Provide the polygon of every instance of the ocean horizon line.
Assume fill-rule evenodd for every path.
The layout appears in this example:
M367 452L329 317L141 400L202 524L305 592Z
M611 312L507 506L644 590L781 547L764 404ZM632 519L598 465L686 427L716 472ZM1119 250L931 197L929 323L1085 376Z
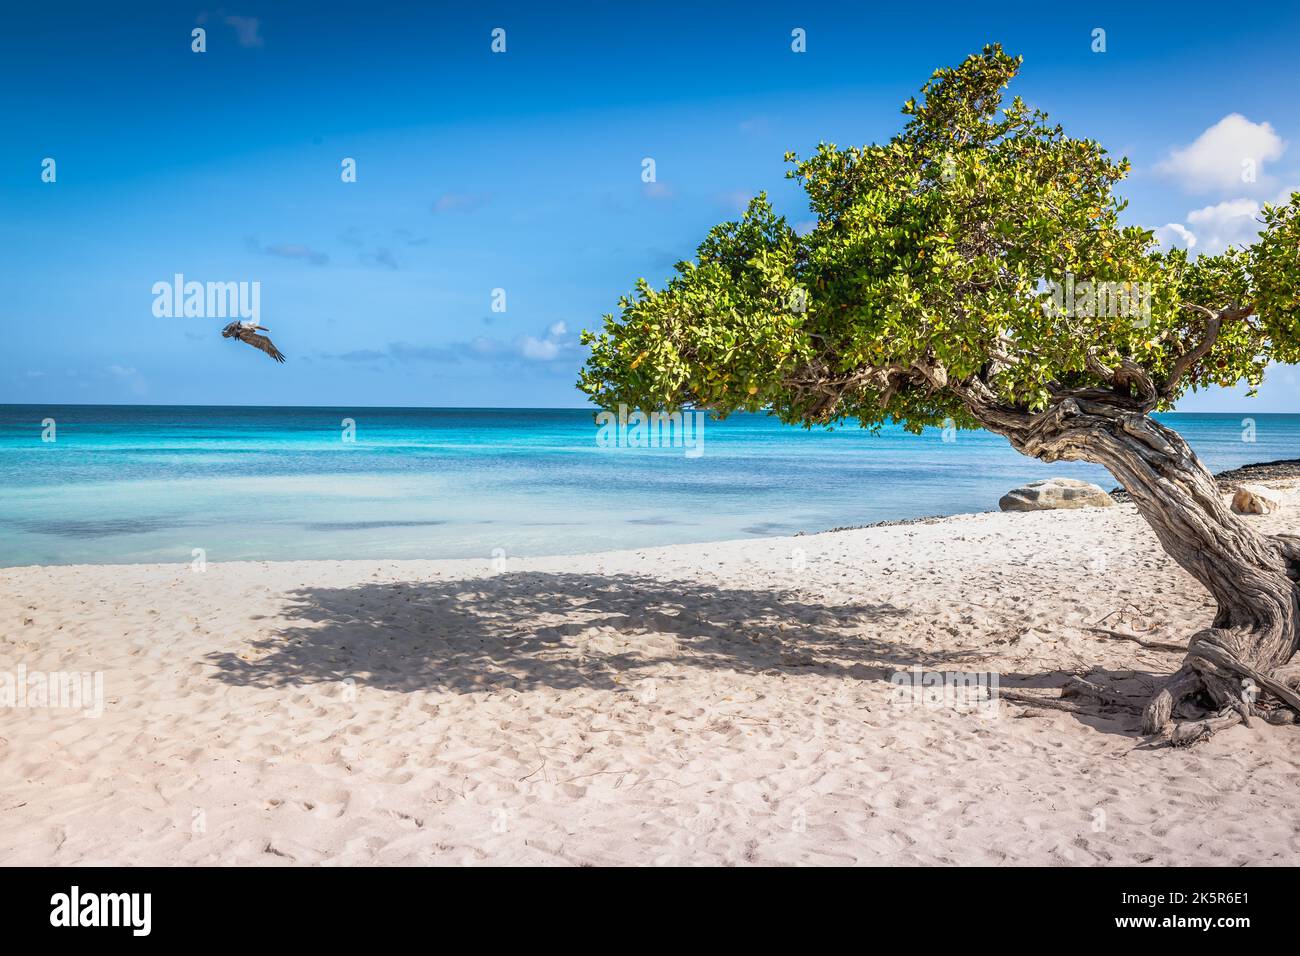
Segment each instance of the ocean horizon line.
M134 409L171 408L206 409L318 410L362 409L405 411L585 411L598 412L602 410L599 406L570 406L548 405L525 406L505 405L468 405L464 406L446 405L373 405L348 403L342 404L309 404L305 405L279 404L268 405L239 403L232 404L152 403L119 403L113 402L59 403L0 402L0 408L111 408Z
M566 411L599 413L608 409L596 405L578 406L544 405L521 406L517 405L375 405L348 403L340 404L245 404L137 403L95 402L71 403L0 402L0 408L31 408L35 409L70 408L168 409L172 408L225 410L230 409L281 410L332 410L365 409L380 411L500 411L504 412L549 411ZM1172 416L1209 416L1246 417L1265 416L1290 417L1295 412L1210 410L1186 411L1173 410L1154 413L1157 417ZM728 417L744 415L775 418L771 412L734 411ZM697 410L710 413L711 409L705 407ZM852 423L853 419L845 419L843 423Z

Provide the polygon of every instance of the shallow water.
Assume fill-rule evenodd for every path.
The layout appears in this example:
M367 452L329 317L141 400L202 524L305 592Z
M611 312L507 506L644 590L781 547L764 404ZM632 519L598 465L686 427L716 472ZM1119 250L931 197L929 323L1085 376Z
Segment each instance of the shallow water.
M209 561L327 558L435 558L564 553L782 534L919 516L995 510L999 496L1018 484L1056 474L1114 486L1108 474L1096 466L1038 463L1016 453L997 435L964 431L948 442L938 429L914 437L893 426L874 434L852 426L828 432L787 427L766 416L744 415L706 423L702 452L694 458L683 448L599 448L592 413L586 410L250 408L8 405L0 410L0 565L88 563L189 562L198 548ZM1253 462L1300 457L1300 415L1255 415L1253 438L1241 415L1165 415L1215 471ZM54 441L42 441L43 419L55 419ZM343 419L355 420L355 441L344 441Z

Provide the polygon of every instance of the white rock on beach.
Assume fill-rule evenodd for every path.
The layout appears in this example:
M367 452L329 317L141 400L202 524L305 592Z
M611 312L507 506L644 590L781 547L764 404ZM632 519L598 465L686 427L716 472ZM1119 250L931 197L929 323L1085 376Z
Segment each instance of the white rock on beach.
M1254 484L1243 484L1238 486L1234 493L1231 506L1233 511L1238 514L1266 515L1280 508L1280 502L1276 493L1260 485Z
M1030 511L1114 506L1115 502L1100 486L1076 479L1062 478L1051 478L1033 482L1010 491L1000 499L999 506L1002 511Z

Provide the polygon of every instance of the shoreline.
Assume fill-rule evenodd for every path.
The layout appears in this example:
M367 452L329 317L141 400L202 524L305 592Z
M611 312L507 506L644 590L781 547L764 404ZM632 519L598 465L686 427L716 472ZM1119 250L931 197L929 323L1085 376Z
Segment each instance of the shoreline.
M1241 483L1280 481L1300 478L1300 459L1283 459L1274 461L1255 463L1215 473L1214 477L1222 493L1231 493ZM892 526L936 523L962 515L937 515L882 521L859 525L841 526L813 532L797 531L796 536L830 533ZM1115 486L1107 493L1119 504L1131 503L1131 498L1121 486ZM999 513L996 508L981 512L973 512L961 514L985 514Z

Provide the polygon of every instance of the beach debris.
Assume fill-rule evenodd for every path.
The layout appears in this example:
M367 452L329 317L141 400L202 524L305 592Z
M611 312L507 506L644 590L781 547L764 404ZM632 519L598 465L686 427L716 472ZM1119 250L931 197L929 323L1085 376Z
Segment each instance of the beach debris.
M1240 514L1266 515L1280 508L1280 502L1276 494L1266 487L1255 484L1243 484L1238 486L1234 492L1231 505L1233 512Z
M1029 511L1094 507L1109 507L1116 504L1110 495L1097 485L1075 479L1065 478L1051 478L1033 482L1010 491L999 500L999 506L1002 511Z
M782 664L788 667L808 667L815 666L816 660L812 655L805 651L792 649L782 651L780 658Z

